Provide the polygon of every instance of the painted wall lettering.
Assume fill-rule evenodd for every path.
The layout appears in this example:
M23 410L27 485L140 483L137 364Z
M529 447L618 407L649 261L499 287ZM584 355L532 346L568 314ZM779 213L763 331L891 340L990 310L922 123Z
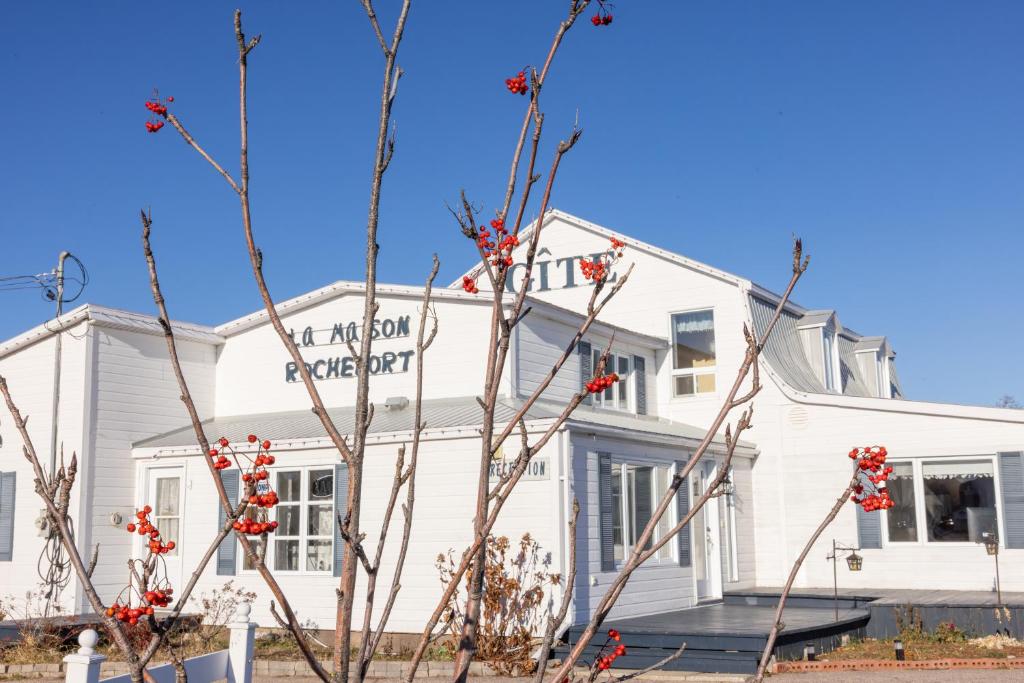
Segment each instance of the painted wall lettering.
M523 480L529 480L533 481L546 480L550 478L548 458L533 458L529 462L523 475ZM511 472L515 464L515 459L508 460L492 461L489 470L489 481L494 482L498 481L501 477L506 475Z
M324 380L355 377L356 368L354 359L349 356L311 360L304 363L312 378L317 381ZM415 353L414 349L396 352L387 351L369 356L368 368L371 375L404 373L409 371L410 361ZM292 382L301 381L298 371L298 365L293 361L287 361L285 365L285 382Z
M299 343L304 347L321 346L336 344L345 344L359 341L362 325L354 321L335 323L331 328L315 329L310 325L301 331ZM378 340L408 338L411 332L411 316L406 315L394 318L374 319L371 329L371 339ZM296 332L294 328L289 331L292 340L296 341Z
M540 260L545 256L551 256L551 251L542 247L538 252L530 278L526 282L526 291L546 291L571 288L593 284L581 277L577 279L578 262L582 259L594 260L605 256L607 251L554 259ZM508 288L513 293L517 293L525 277L526 263L515 263L509 270ZM618 272L613 271L607 281L616 282Z

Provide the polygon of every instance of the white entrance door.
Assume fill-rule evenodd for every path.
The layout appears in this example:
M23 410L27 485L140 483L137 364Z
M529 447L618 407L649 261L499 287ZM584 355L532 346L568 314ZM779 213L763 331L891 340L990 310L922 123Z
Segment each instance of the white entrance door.
M712 500L696 513L691 522L691 529L693 548L693 566L696 580L698 601L715 600L722 596L722 573L719 516L719 506ZM691 478L692 493L691 500L695 502L703 495L714 478L717 467L714 462L703 462L696 468Z
M164 542L174 541L175 548L161 556L166 565L168 580L174 588L179 588L181 579L181 566L180 553L184 545L183 531L184 489L184 467L151 467L147 473L146 500L142 505L149 504L153 509L150 519L160 532ZM143 545L142 556L146 557L145 549Z

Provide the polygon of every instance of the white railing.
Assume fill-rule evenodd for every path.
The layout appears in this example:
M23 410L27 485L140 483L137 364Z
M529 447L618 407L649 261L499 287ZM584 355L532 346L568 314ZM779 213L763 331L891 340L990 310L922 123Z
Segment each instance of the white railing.
M230 640L228 649L184 660L185 669L190 683L209 683L225 679L230 683L252 683L255 624L249 617L251 606L243 602L238 608L232 622L227 626L230 630ZM80 634L78 640L80 646L78 651L64 658L66 683L100 683L100 669L107 656L96 653L95 648L99 638L96 630L88 629ZM165 664L147 669L148 673L156 683L174 683L176 678L173 664ZM102 683L130 683L130 676L126 675L103 679Z

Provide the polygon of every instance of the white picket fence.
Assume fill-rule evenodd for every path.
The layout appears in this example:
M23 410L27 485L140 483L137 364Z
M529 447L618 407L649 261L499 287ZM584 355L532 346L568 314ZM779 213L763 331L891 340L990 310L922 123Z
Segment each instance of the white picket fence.
M256 625L249 617L251 606L242 602L228 627L230 631L230 640L228 649L185 660L184 664L190 683L209 683L225 679L230 683L252 683L254 639ZM107 658L94 650L99 638L95 630L87 629L79 635L78 642L80 646L78 651L64 658L66 683L100 683L101 665ZM156 683L175 683L175 669L170 663L146 669ZM126 674L102 680L102 683L131 683L130 676Z

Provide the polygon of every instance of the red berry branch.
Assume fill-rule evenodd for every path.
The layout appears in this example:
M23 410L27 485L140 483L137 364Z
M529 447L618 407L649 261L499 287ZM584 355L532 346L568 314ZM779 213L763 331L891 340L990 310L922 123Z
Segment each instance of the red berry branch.
M505 81L507 89L512 93L515 94L525 95L528 90L525 73L524 71L520 71L515 77L509 78Z
M895 505L889 494L888 489L882 485L893 470L893 466L885 466L887 451L885 447L875 446L868 447L855 447L849 453L850 458L858 461L858 481L853 488L850 498L853 502L859 504L866 512L889 509Z
M609 274L613 265L622 257L625 243L613 237L611 240L611 249L603 255L592 260L586 259L580 259L580 265L581 271L585 279L594 281L596 283L605 281Z
M611 3L604 2L598 0L598 12L591 17L591 22L595 27L606 26L612 23L613 17L609 10L613 7Z
M233 528L247 535L261 535L273 532L278 528L278 521L268 521L266 511L277 505L279 501L278 495L271 487L268 481L270 476L267 466L274 465L277 459L269 451L272 443L268 440L260 441L256 435L250 434L247 438L248 444L256 444L256 452L253 458L251 453L234 449L226 437L221 437L218 441L220 448L211 448L208 455L214 460L213 467L219 470L231 467L233 462L242 472L241 479L246 484L245 492L249 505L257 508L255 517L246 516L234 522Z
M164 100L160 99L158 94L155 90L153 97L145 102L145 107L153 114L145 124L147 132L154 133L158 131L165 125L164 121L159 119L167 119L168 110L165 103L174 103L174 97L168 97Z

